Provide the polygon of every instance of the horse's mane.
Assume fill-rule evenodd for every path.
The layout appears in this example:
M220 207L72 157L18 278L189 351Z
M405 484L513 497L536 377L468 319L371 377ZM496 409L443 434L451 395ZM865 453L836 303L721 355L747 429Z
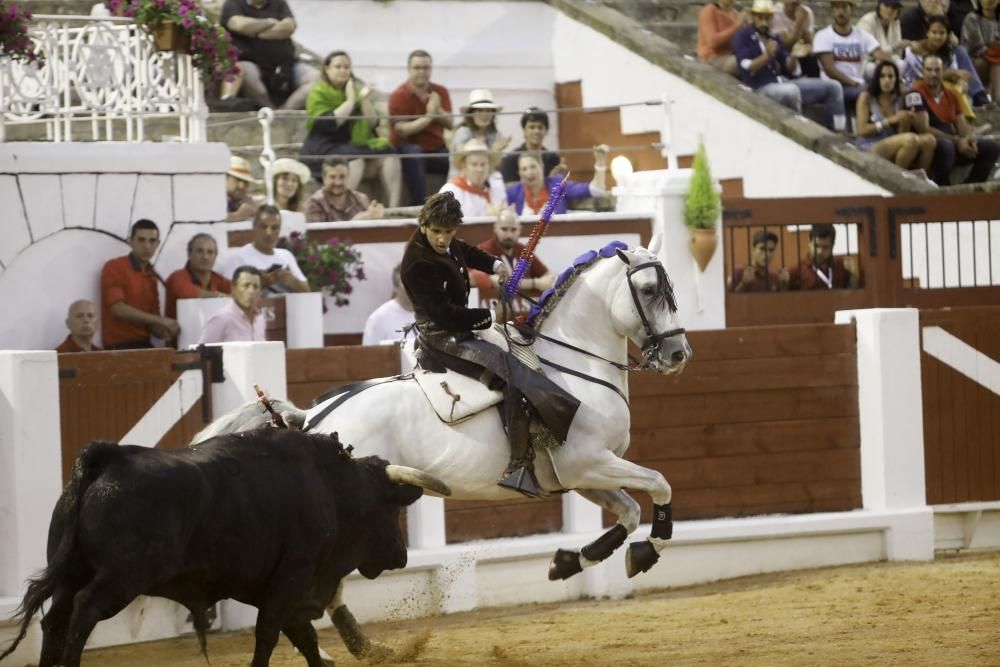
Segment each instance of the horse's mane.
M599 260L616 256L618 249L628 249L627 244L616 240L597 250L591 250L579 256L558 276L554 285L543 293L538 301L531 309L526 322L535 329L540 328L545 319L558 304L579 276ZM662 268L658 272L657 298L661 303L665 302L671 312L675 312L677 307L672 284Z

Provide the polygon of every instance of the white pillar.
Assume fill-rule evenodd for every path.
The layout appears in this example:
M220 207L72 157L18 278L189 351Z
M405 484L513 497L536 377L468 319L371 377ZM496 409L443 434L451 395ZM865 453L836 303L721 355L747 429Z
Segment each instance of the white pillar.
M52 351L0 351L0 537L0 598L21 596L24 582L46 564L46 541L51 512L62 490L61 444L57 355Z
M415 549L427 549L440 548L446 546L446 534L444 498L425 495L407 508L407 530L409 547Z
M286 313L286 339L288 349L313 348L319 348L324 346L323 332L323 295L319 292L307 292L303 293L289 293L285 295Z
M284 345L280 342L270 341L268 342L245 342L221 344L223 351L224 383L212 385L213 395L213 418L217 418L247 402L258 399L252 385L258 384L270 398L287 398L287 388L285 354Z
M602 511L600 507L586 499L574 491L569 491L562 496L562 533L592 533L602 530Z

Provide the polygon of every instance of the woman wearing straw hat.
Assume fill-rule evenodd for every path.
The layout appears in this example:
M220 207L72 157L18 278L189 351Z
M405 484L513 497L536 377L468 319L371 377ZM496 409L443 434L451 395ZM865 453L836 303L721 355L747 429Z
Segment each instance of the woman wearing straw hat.
M491 170L490 151L488 147L482 140L474 138L465 143L453 158L453 164L458 173L442 186L440 192L451 192L460 203L464 218L497 214L506 202L506 194L501 180L489 178Z
M461 107L461 111L465 118L463 124L454 131L451 144L453 156L472 139L479 139L492 151L491 169L495 169L499 164L501 155L504 150L509 145L510 137L499 133L496 126L496 113L504 108L494 103L491 91L487 89L475 89L470 92L468 104ZM457 168L453 167L450 176L457 174Z
M306 103L308 135L302 147L301 154L317 180L321 180L323 157L335 155L349 159L349 173L348 188L354 190L365 177L379 176L390 208L399 206L402 193L401 165L398 157L378 157L393 151L390 141L376 134L380 119L371 99L373 88L353 75L351 59L345 51L333 51L324 60L321 79L310 92Z
M303 163L291 158L281 158L274 161L272 165L273 192L276 206L281 210L300 212L303 210L304 190L305 186L311 179L310 169Z

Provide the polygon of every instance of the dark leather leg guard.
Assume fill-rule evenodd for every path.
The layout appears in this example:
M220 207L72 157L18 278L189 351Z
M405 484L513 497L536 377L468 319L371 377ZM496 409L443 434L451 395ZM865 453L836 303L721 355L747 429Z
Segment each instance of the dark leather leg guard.
M590 561L602 561L607 558L618 548L622 545L627 537L627 530L622 524L616 524L597 539L581 549L581 554Z
M518 394L509 400L507 415L507 431L511 452L511 460L497 484L503 487L513 489L531 498L546 498L547 494L539 485L533 471L534 452L530 445L530 415L522 404L523 399Z
M670 502L664 505L653 505L653 521L651 529L651 537L659 539L671 539L673 526L672 517L672 507Z

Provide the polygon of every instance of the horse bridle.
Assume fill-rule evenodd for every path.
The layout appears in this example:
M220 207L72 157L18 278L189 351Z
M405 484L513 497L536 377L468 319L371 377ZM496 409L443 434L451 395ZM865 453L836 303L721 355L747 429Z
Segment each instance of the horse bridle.
M647 367L658 351L663 340L686 333L685 328L680 327L660 333L656 333L644 311L637 290L631 279L632 275L641 270L653 267L657 272L659 280L665 284L669 284L669 280L663 267L659 261L649 261L630 268L626 273L626 278L632 298L647 337L641 349L643 359L639 369Z

